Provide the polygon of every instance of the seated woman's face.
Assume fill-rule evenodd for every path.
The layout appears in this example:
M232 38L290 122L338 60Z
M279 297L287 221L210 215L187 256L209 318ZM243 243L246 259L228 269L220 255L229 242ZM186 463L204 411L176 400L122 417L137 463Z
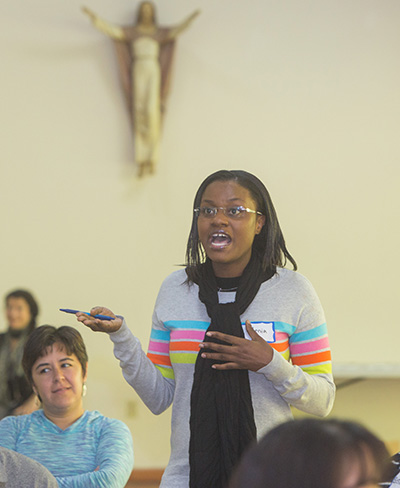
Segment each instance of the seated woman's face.
M31 314L29 306L25 299L21 297L11 297L7 299L6 308L6 314L9 327L16 330L20 330L26 328L29 324L31 320Z
M68 355L63 345L57 343L47 349L45 355L37 359L32 368L33 389L40 398L42 402L43 409L59 413L66 412L76 407L80 408L82 404L82 389L87 375L83 376L83 371L80 362L75 354Z

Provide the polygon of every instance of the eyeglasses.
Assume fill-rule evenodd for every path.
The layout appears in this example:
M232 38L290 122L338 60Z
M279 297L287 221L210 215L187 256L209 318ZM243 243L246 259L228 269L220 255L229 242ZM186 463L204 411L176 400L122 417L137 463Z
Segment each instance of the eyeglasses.
M242 206L234 206L232 207L199 207L194 209L194 211L199 218L212 219L216 216L219 209L223 212L226 217L233 220L238 220L244 217L248 213L256 214L258 215L262 215L262 213Z

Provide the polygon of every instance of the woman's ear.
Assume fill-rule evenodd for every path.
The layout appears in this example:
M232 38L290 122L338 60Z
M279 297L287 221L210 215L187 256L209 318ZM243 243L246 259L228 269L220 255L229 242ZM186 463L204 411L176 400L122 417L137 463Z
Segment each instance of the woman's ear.
M38 404L39 406L42 401L42 400L34 383L32 382L31 386L34 394L35 394L38 400L39 400Z
M86 364L86 371L83 377L83 383L85 383L87 379L88 371L88 361Z
M256 235L260 234L260 233L262 229L265 224L265 219L266 219L264 215L259 215L257 216L256 229Z

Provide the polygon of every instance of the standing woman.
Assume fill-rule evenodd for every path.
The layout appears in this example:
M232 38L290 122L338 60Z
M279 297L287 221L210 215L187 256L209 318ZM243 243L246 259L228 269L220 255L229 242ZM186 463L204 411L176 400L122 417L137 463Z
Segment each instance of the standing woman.
M155 306L149 349L147 357L121 317L116 317L110 310L99 307L92 309L91 314L104 313L115 318L110 321L102 321L81 313L77 314L80 321L94 330L109 332L125 378L154 414L162 413L173 401L171 447L171 456L161 484L162 488L223 488L242 453L255 437L259 437L276 425L292 418L291 405L310 414L325 416L331 410L335 392L331 371L330 352L324 314L318 298L309 281L297 272L284 268L288 260L296 270L296 264L287 249L269 193L261 181L249 172L221 170L211 175L201 184L194 201L192 225L188 240L186 269L173 272L162 284Z
M29 335L36 326L36 319L39 312L38 305L32 294L25 290L16 290L9 293L5 298L6 314L8 325L8 330L4 333L0 334L0 419L8 415L17 415L29 413L37 409L36 398L26 378L21 364L24 347Z

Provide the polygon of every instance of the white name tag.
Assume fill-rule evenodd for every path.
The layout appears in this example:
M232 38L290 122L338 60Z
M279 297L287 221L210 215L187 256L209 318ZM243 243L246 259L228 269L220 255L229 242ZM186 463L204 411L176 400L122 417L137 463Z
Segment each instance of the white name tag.
M251 324L254 331L259 335L267 342L274 343L275 341L275 327L274 322L252 322ZM242 324L245 339L251 340L251 338L247 332L245 324Z

